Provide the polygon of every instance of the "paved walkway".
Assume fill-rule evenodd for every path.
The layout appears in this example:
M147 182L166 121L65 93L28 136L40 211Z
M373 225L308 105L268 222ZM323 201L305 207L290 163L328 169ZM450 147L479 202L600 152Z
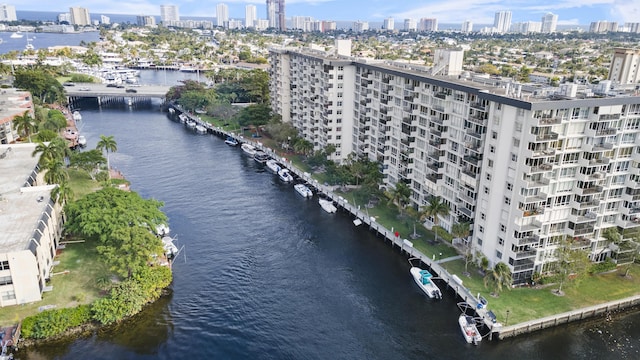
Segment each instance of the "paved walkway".
M463 256L459 255L455 256L445 258L435 261L437 263L443 263L460 259L463 259Z

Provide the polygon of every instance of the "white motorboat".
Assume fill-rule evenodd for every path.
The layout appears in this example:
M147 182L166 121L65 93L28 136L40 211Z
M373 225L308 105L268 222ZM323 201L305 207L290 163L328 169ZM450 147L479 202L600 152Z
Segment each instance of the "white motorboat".
M165 224L161 224L157 226L156 227L156 234L163 237L168 235L170 232L170 228Z
M253 145L247 143L243 143L241 146L241 148L246 154L250 156L254 156L257 150L256 149Z
M278 174L279 178L284 182L291 182L294 180L289 170L285 168L284 168L280 170L279 169Z
M79 146L84 147L87 145L87 141L85 137L86 136L81 135L79 136L78 137L77 142Z
M82 120L82 116L79 111L75 110L77 111L74 111L72 115L73 119L73 120L77 121L81 121Z
M306 185L302 184L297 184L295 185L294 186L294 190L295 189L297 193L306 198L310 198L313 197L313 193Z
M271 171L276 174L281 170L282 166L275 161L276 160L271 159L266 161L266 167Z
M269 155L263 151L259 150L254 154L254 160L257 162L262 163L266 163L266 161L270 159Z
M17 32L12 33L12 35L10 35L10 38L22 38L24 35L19 31Z
M180 122L183 123L185 123L188 119L187 115L183 114L180 114L178 117Z
M475 322L474 318L465 314L461 314L459 318L459 322L460 328L465 339L467 343L477 345L483 339L477 328Z
M226 144L230 146L237 146L239 144L237 140L234 138L230 136L229 135L225 141L225 145Z
M195 129L195 128L197 124L194 120L188 119L185 123L185 124L188 128Z
M174 245L173 240L172 238L168 236L164 236L161 240L162 240L164 250L166 255L168 259L170 259L174 258L177 254L179 250L175 244Z
M409 270L416 283L422 290L426 295L433 299L441 299L442 297L440 290L437 286L432 280L432 274L428 270L424 270L418 267L413 267Z
M207 128L205 126L198 124L197 124L195 128L196 132L202 134L206 134L207 132Z
M319 203L323 210L324 210L329 213L335 213L337 210L338 209L334 206L332 200L322 199L323 198L319 199Z

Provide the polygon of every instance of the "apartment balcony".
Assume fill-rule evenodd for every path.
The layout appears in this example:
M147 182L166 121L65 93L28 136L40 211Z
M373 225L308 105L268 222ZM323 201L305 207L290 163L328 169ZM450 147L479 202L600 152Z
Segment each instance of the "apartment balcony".
M476 200L471 197L464 194L458 194L458 199L461 200L461 201L473 206L476 204Z
M637 192L639 191L633 190L630 193L628 192L623 193L622 195L622 199L632 203L640 200L640 193Z
M428 181L429 181L435 184L437 184L438 180L440 180L444 177L443 176L442 174L430 174L425 177Z
M479 162L483 161L482 160L482 155L468 155L463 157L463 160L468 163L478 166Z
M604 190L602 186L594 185L588 187L582 188L575 185L574 184L573 190L574 194L576 194L582 196L596 194L600 193Z
M478 102L472 102L470 105L471 108L476 110L483 111L483 112L487 111L487 107L482 104Z
M515 239L514 244L517 246L523 246L528 245L539 244L540 238L537 234L533 236L517 239Z
M443 125L443 119L437 116L431 116L429 119L430 122L435 124L442 125Z
M516 261L516 262L513 267L513 271L514 273L530 271L534 269L535 268L535 264L533 260L529 259L521 259L523 260Z
M631 178L627 178L624 184L627 187L631 189L640 189L640 180L635 180Z
M553 165L548 163L544 163L537 166L528 166L524 168L528 170L527 173L532 174L545 172L550 171L553 169Z
M434 104L433 106L432 104L432 109L433 109L442 113L446 112L445 111L445 110L444 106L440 105L438 105Z
M551 157L555 156L556 152L556 149L548 148L549 149L539 150L529 150L529 157L534 158Z
M551 126L561 124L562 120L558 117L542 117L537 119L538 121L538 126L540 127L547 126Z
M442 156L444 156L444 151L430 151L432 152L428 152L428 157L431 159L435 161L440 161Z
M620 209L620 213L625 215L632 216L640 217L640 205L637 205L633 204L629 207L621 207Z
M553 141L557 140L559 136L558 134L553 132L548 132L550 133L545 133L536 135L535 137L535 141L538 142Z
M573 200L570 202L570 206L575 209L580 209L578 210L587 209L591 209L599 207L600 203L600 200L596 199L591 199L582 201Z
M620 118L620 114L600 114L597 119L594 119L598 122L609 121L618 121Z
M537 220L533 220L532 222L524 224L516 224L514 227L514 231L524 232L531 231L536 231L541 230L542 226L541 222Z
M475 187L477 184L477 175L470 171L466 169L461 170L460 179L461 182Z
M444 100L446 100L448 95L446 94L448 93L442 92L437 92L434 96L437 98Z
M541 178L531 179L526 181L527 187L530 188L534 188L541 187L549 185L550 181L549 179L544 177L539 177Z
M585 128L585 135L591 137L595 137L612 136L617 134L618 130L615 128L609 128L591 129L587 128L586 130Z
M579 225L581 226L576 226L574 229L566 228L566 231L567 235L574 236L574 237L579 236L581 236L593 233L595 229L593 225Z
M616 219L616 225L617 225L625 229L633 228L638 227L640 226L640 217L632 216L634 217L621 216L620 217Z
M527 210L520 210L522 214L521 216L523 217L527 217L536 216L544 214L545 210L543 207L538 207Z
M483 126L486 126L487 123L487 119L486 118L474 115L472 115L468 117L468 120L473 123Z
M537 250L535 249L533 250L531 250L519 252L515 253L515 258L516 260L527 259L535 258L537 254Z
M572 222L578 224L578 223L582 224L596 221L597 215L595 212L586 212L584 215L570 214L567 219Z
M596 158L588 159L580 158L577 163L581 166L587 167L600 166L607 165L610 163L610 159L606 157L599 157L601 158Z
M441 141L437 140L439 141L429 141L429 145L437 149L441 149L442 145Z
M434 162L427 164L427 167L433 171L437 173L441 168L441 167L440 163L432 163Z
M473 219L474 215L474 213L473 211L462 206L457 208L458 211L463 214L467 217Z
M475 139L482 140L483 136L484 135L480 133L476 130L472 128L470 128L466 130L466 134L475 138Z
M583 142L581 149L588 152L598 152L607 151L613 149L614 144L606 142L601 142L593 144L588 144L585 142Z

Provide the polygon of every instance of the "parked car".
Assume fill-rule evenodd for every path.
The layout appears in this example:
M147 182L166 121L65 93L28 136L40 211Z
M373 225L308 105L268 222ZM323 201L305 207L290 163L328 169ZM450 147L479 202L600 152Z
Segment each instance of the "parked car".
M118 85L114 83L110 83L105 86L107 87L118 87Z
M70 86L74 86L76 85L72 82L66 82L62 84L64 85L62 86L67 86L72 87Z
M125 90L127 93L137 93L137 91L138 90L129 88Z
M90 88L86 87L82 87L78 89L81 91L90 91Z
M125 88L125 86L123 85L116 85L117 88Z

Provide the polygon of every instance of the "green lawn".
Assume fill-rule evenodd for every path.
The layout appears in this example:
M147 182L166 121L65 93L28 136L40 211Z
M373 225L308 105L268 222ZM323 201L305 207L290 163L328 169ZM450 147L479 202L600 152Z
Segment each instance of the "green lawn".
M75 199L78 199L85 195L96 191L102 187L98 182L91 179L89 175L85 171L81 170L68 169L69 177L69 184L73 192Z
M61 262L53 268L51 279L47 285L53 286L53 291L43 293L43 300L29 304L0 308L0 325L8 325L24 318L29 315L37 313L39 307L47 305L54 305L58 308L69 307L82 303L90 303L100 296L100 290L97 285L96 279L109 275L108 270L104 264L100 262L94 244L89 242L67 244L65 249L61 250L54 260Z

